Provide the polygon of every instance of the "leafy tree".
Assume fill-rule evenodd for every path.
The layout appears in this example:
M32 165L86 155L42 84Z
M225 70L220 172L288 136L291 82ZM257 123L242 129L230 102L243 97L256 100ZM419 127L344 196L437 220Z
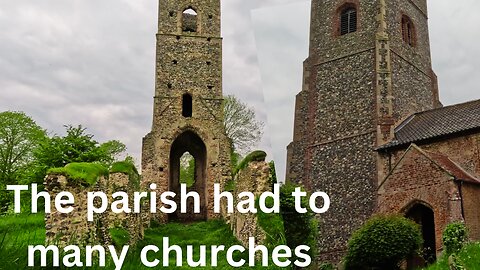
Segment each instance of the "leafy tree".
M256 119L255 110L232 95L224 96L224 125L227 137L231 140L232 146L235 150L245 154L250 151L252 146L259 142L262 136L263 132L264 123Z
M66 135L63 137L56 135L40 143L39 147L34 153L36 160L36 167L34 181L38 181L42 179L49 168L62 167L70 163L96 162L108 167L126 150L126 146L122 143L116 140L108 141L102 144L93 139L93 135L87 133L85 128L80 125L75 127L69 125L64 127L66 128Z
M180 161L180 183L186 183L188 188L189 187L193 186L195 182L195 158L188 152L186 152L181 156Z
M5 192L5 186L11 184L21 183L30 170L30 166L34 160L33 151L38 144L45 139L46 135L45 131L39 126L28 116L22 112L17 112L7 111L0 113L0 212L3 212L11 199L10 192Z

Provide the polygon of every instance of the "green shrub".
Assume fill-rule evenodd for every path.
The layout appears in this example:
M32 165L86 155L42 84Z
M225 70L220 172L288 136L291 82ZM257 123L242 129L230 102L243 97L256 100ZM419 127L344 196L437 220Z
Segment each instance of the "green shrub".
M109 172L107 168L106 168L100 164L94 163L71 163L62 168L53 168L48 170L47 174L60 174L64 175L69 178L69 180L75 181L84 184L93 186L98 182L99 177L103 176L107 177Z
M354 233L348 243L348 249L345 261L345 269L369 269L373 268L386 269L398 269L401 261L417 253L422 245L422 235L419 226L409 219L399 216L376 216L367 221L361 228Z
M290 183L282 186L280 194L280 206L282 215L284 222L285 233L288 246L293 249L300 245L306 245L310 247L309 255L314 258L317 242L318 226L316 217L313 212L309 211L306 213L298 213L295 208L295 201L292 194L298 186ZM302 197L301 206L308 209L308 201L306 197Z
M248 165L250 162L257 161L265 161L266 156L267 156L266 152L260 150L256 150L247 155L237 166L234 171L233 175L235 175L241 170L245 169Z
M468 232L466 226L460 222L455 222L457 223L452 223L447 226L443 233L443 243L447 254L452 254L456 253L461 250L468 239Z

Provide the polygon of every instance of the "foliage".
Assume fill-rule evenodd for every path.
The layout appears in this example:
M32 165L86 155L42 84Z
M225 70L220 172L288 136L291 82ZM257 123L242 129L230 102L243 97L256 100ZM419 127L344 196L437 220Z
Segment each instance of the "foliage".
M187 187L191 187L194 185L195 181L195 158L188 152L186 152L181 156L180 161L180 183L183 183L187 185Z
M235 182L232 178L231 180L227 181L225 185L225 191L232 192L235 190Z
M468 232L465 224L459 222L448 224L443 233L443 243L447 254L452 254L456 253L461 250L464 245L468 239Z
M270 249L272 249L280 245L285 245L286 243L284 224L281 214L269 213L264 213L263 211L259 210L257 214L258 225L265 231L266 235L265 246ZM270 197L266 199L265 203L267 207L272 207L274 203L273 198ZM258 203L258 198L256 204L256 208L260 210Z
M456 254L449 255L445 253L439 258L435 264L429 266L426 270L441 270L460 269L464 269L473 270L480 269L479 265L480 259L480 241L475 243L466 243L464 247ZM452 263L452 268L449 268L449 257L451 265ZM458 267L454 269L453 267Z
M322 263L319 268L321 270L334 270L335 268L335 266L333 264L329 263Z
M276 171L275 164L275 163L273 160L269 162L270 172L270 174L269 181L272 186L277 183L278 183Z
M231 140L233 148L241 153L245 153L249 151L253 145L259 142L262 136L263 132L264 123L256 119L255 111L246 104L241 101L233 95L224 96L224 101L223 105L224 109L224 125L227 137Z
M140 176L135 165L132 160L126 159L126 160L113 163L110 169L110 173L123 173L128 175L129 177L129 181L130 185L131 185L138 190L140 189Z
M354 233L348 243L348 249L345 261L345 269L369 269L373 268L386 269L398 269L400 262L405 259L417 253L422 245L422 235L419 226L414 222L406 218L399 216L392 215L390 216L377 216L370 219L358 230Z
M256 150L247 155L237 166L234 170L234 175L236 175L239 171L244 169L247 167L250 162L259 161L265 161L265 159L267 155L265 152L260 150Z
M0 216L0 252L1 256L0 263L0 269L25 269L27 264L27 254L28 245L45 245L45 231L44 214L17 214L15 215Z
M121 249L124 246L128 244L130 240L130 236L128 231L126 229L118 227L114 227L116 228L110 228L109 231L110 236L112 240L113 244L117 249Z
M95 163L71 163L62 168L52 168L48 170L48 174L61 174L67 176L70 180L75 181L82 184L91 185L91 186L96 184L100 176L108 176L108 171L103 165Z
M12 193L6 191L6 185L22 183L25 178L29 177L31 170L31 165L34 161L33 152L37 145L46 138L46 133L41 127L36 124L34 120L22 112L15 112L8 111L0 113L0 213L5 211L12 200Z
M282 216L284 221L284 225L287 244L290 248L294 248L300 245L307 245L312 249L308 252L310 256L314 257L317 243L318 229L318 223L314 213L311 210L306 213L298 213L295 208L295 201L292 194L298 186L291 183L287 183L281 187L280 194L280 204ZM308 209L308 201L306 197L302 197L301 206Z
M36 181L43 180L43 178L49 168L60 168L65 166L70 163L86 163L96 162L108 167L117 159L118 155L124 152L126 148L124 144L118 141L110 141L100 144L93 139L93 135L86 133L86 129L80 125L76 127L70 126L65 126L66 130L66 135L62 137L57 135L50 138L41 143L39 148L34 153L36 160Z

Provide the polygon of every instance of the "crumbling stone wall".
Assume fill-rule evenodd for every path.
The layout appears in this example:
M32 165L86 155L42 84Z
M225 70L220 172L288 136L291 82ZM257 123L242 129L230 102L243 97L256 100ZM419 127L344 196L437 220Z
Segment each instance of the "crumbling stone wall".
M235 202L234 205L238 204L238 195L242 192L253 192L257 198L264 192L272 191L270 180L270 166L264 161L251 161L246 168L238 172L235 178L235 189L233 193ZM262 244L265 240L265 231L259 226L257 216L256 214L250 213L244 214L240 213L235 209L234 213L227 216L227 218L231 225L232 230L236 238L245 246L247 246L249 237L255 237L256 241L256 244Z
M98 190L98 186L90 187L86 187L71 181L65 175L49 174L44 180L45 189L50 195L52 199L51 204L51 213L45 213L46 235L46 242L60 246L65 246L74 243L81 245L92 244L100 244L102 239L106 238L104 233L107 230L97 229L96 224L100 222L104 217L95 215L94 222L87 222L87 192L91 192ZM75 210L68 214L61 213L56 210L53 199L62 191L70 192L75 197L75 203L71 205ZM100 182L104 181L101 177Z
M92 222L87 221L87 192L93 192L100 191L105 193L109 199L109 205L112 201L112 193L119 191L125 191L131 199L129 207L133 210L133 192L138 191L130 184L128 174L120 173L114 173L107 177L100 177L95 186L89 186L83 185L77 181L73 181L64 175L58 174L50 174L45 177L45 189L50 195L52 199L51 204L51 213L45 215L46 233L46 242L61 246L65 246L70 244L87 245L94 245L98 244L106 246L112 244L109 229L121 227L127 231L130 237L129 244L135 244L139 239L143 238L143 222L140 214L114 214L109 208L104 214L95 214ZM53 199L62 191L70 192L75 197L75 203L71 205L75 210L68 214L61 213L56 210ZM93 202L99 207L99 201Z

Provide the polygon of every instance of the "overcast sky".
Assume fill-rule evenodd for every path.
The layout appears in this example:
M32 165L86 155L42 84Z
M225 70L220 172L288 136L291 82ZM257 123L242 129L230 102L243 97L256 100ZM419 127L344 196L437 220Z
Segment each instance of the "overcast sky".
M154 59L158 0L0 0L0 111L11 110L24 111L50 132L62 134L64 124L83 124L100 141L117 139L126 143L129 152L140 161L141 139L151 128L154 85ZM307 57L308 40L309 0L224 0L222 4L222 34L224 38L223 69L224 93L236 95L256 109L259 118L267 123L264 137L259 147L267 150L276 161L280 180L284 178L285 148L292 136L294 95L300 90L302 61ZM480 0L431 0L429 4L430 34L434 69L439 77L441 101L446 105L480 98L480 34L478 30L480 19L476 11L480 9Z

